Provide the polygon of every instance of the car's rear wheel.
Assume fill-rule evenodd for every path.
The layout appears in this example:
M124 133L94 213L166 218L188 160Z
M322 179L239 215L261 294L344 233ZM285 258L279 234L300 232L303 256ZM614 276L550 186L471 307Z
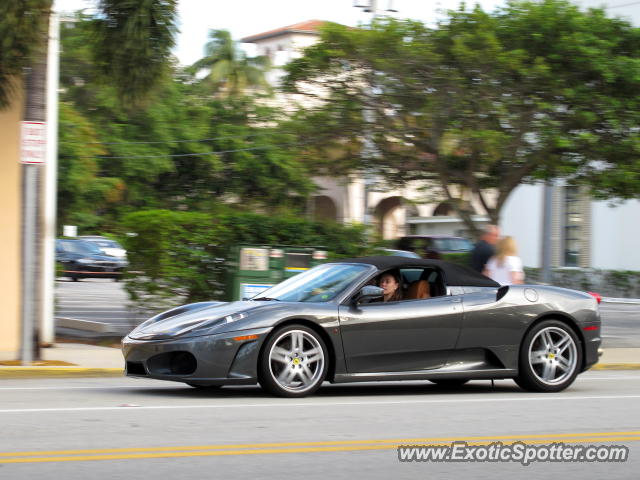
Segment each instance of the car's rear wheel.
M518 385L527 391L548 392L555 392L563 390L573 383L579 372L582 361L582 351L579 339L574 331L566 324L558 320L545 320L532 328L525 336L520 348L519 365L519 373L515 380Z
M449 379L433 379L429 381L439 386L451 388L449 387L458 387L463 385L467 383L470 379L456 378Z
M286 397L302 397L313 393L320 387L326 376L328 367L328 356L326 347L323 340L313 329L300 325L288 325L273 332L262 349L259 367L259 382L263 388L274 395Z

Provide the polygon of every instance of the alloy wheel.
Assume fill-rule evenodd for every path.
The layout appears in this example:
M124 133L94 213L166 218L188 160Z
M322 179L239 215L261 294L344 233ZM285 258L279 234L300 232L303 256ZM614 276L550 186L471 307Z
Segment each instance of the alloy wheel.
M283 331L271 345L268 356L270 374L275 383L282 389L293 394L305 392L312 389L323 381L325 373L325 358L324 349L317 337L306 330L297 329Z

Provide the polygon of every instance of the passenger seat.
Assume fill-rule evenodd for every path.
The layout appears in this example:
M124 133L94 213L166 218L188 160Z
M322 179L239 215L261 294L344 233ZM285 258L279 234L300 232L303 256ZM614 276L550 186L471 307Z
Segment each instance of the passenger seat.
M428 280L417 280L410 284L407 290L407 299L425 299L431 297L430 290L430 286Z

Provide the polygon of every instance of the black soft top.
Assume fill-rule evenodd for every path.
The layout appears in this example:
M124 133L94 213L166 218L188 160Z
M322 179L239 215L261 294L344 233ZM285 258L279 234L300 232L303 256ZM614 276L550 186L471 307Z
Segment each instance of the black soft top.
M356 263L373 265L379 270L383 271L394 268L429 267L435 268L441 271L444 275L445 283L449 286L467 286L490 287L500 287L500 284L468 267L440 260L430 259L421 259L396 256L371 256L367 257L353 258L336 260L331 263Z

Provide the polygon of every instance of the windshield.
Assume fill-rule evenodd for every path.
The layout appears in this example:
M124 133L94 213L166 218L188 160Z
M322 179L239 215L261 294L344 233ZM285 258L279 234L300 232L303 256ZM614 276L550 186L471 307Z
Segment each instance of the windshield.
M114 241L108 240L92 240L92 242L100 246L100 247L109 248L121 248L121 246Z
M452 238L442 238L434 239L434 244L438 250L445 251L470 251L473 247L472 243L466 239L462 238L450 237Z
M101 255L102 252L98 246L92 243L85 241L79 241L62 241L61 244L62 248L66 251L78 254L94 254Z
M292 302L326 302L331 300L343 291L365 272L371 268L365 265L341 264L324 264L290 278L283 282L261 293L254 300L269 299Z

